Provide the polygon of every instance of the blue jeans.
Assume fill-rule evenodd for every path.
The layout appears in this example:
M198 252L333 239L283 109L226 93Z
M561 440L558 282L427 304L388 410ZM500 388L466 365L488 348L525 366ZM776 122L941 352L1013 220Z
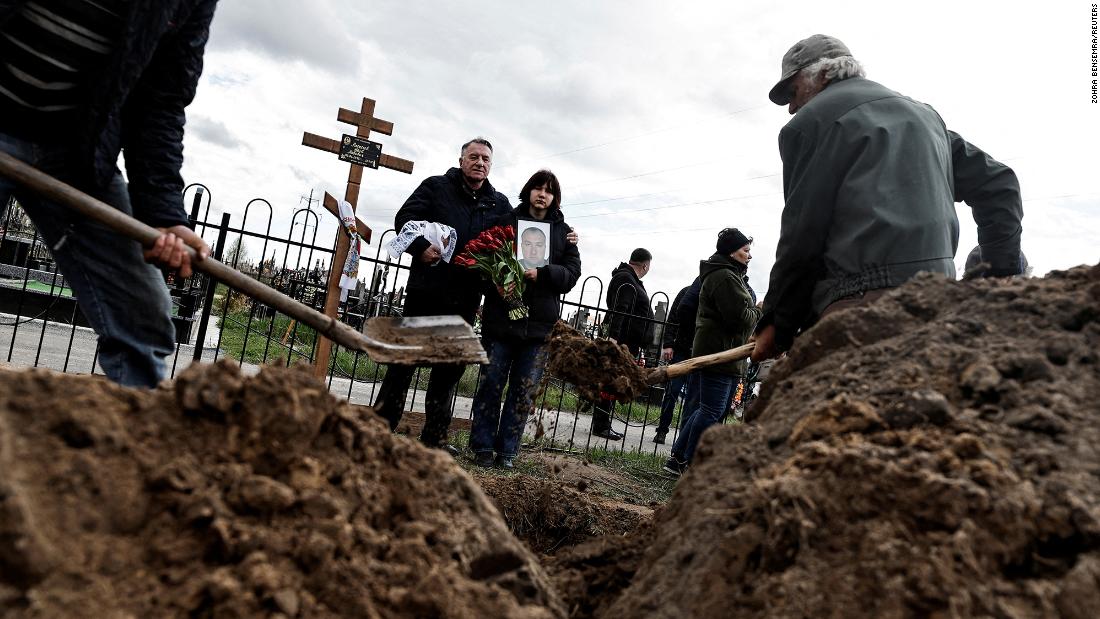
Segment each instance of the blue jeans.
M513 457L517 455L522 434L528 416L533 409L533 398L545 366L544 343L540 341L526 341L483 338L483 344L489 359L489 364L483 368L481 380L473 402L470 447L475 453L496 453L503 457ZM501 411L501 397L506 382L509 388Z
M144 261L140 244L18 185L0 175L0 202L6 203L13 194L30 217L76 297L83 313L99 337L99 362L109 379L126 386L154 387L165 376L165 357L174 351L175 332L171 317L172 304L161 271ZM67 149L60 145L54 146L25 141L0 132L0 150L64 181L69 166ZM120 172L116 174L106 188L77 187L127 214L132 214L128 191Z
M683 426L672 448L673 456L690 464L701 436L706 429L720 421L728 408L733 389L737 379L733 376L711 372L702 371L697 373L696 390L698 397L698 407Z

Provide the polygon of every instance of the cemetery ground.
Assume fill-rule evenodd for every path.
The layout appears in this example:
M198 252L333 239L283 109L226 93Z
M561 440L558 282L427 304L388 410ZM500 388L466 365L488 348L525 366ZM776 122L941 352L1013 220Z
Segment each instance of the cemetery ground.
M1100 600L1100 265L1030 279L954 281L922 274L868 306L832 314L799 338L787 358L777 363L745 423L708 430L691 466L665 501L650 505L624 482L648 465L612 453L613 466L594 467L547 450L512 474L476 469L400 435L332 394L305 369L269 367L243 373L235 363L194 364L154 391L128 390L96 377L35 370L0 370L0 613L6 616L467 617L1096 617Z

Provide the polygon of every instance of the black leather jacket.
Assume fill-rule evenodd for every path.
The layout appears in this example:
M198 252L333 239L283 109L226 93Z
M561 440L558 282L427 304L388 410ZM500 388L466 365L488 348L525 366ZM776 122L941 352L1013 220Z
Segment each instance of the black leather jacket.
M447 225L455 229L457 236L455 255L461 252L468 242L509 215L511 207L506 196L499 192L486 180L476 194L467 186L459 168L451 168L446 174L427 178L407 199L395 216L395 229L399 231L408 221L428 221ZM431 243L419 236L406 250L413 258L408 284L409 298L416 309L414 315L432 315L457 313L471 319L480 303L485 284L475 270L444 262L429 265L419 261L419 256Z
M217 0L134 0L129 3L124 40L110 57L103 74L96 81L82 119L74 136L71 158L72 177L65 179L80 187L104 187L118 171L117 162L120 151L125 151L129 192L135 216L149 225L166 226L188 223L182 200L183 181L180 172L183 160L184 109L192 101L203 65L202 58ZM0 29L26 4L28 0L0 0Z

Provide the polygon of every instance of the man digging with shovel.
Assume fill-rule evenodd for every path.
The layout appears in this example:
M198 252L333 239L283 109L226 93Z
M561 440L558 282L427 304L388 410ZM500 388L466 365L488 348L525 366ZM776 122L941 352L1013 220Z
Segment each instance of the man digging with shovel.
M781 78L768 95L775 104L788 106L793 117L779 134L783 170L785 201L778 245L752 359L758 363L788 349L796 335L830 312L868 303L922 271L941 273L952 278L960 228L953 203L964 200L973 210L983 259L992 265L985 275L1008 276L1019 274L1022 207L1019 184L1014 172L949 130L934 109L864 78L864 70L842 42L827 35L814 35L795 44L783 57Z
M216 1L212 0L141 0L36 4L22 0L0 4L0 151L58 178L164 232L143 257L189 277L192 261L183 244L195 249L200 260L210 254L207 246L189 227L182 201L182 147L184 110L194 96ZM170 298L160 270L144 262L140 244L0 176L0 204L14 194L36 225L99 339L99 362L110 379L124 386L154 387L164 376L164 359L172 352L175 341ZM116 165L121 150L126 152L127 184Z

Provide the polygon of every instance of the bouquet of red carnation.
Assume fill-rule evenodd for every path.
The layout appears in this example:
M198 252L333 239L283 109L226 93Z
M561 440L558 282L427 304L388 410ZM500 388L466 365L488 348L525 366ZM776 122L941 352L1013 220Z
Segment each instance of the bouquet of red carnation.
M512 226L496 226L482 232L479 236L467 243L463 252L451 259L454 264L479 270L496 286L510 307L508 314L511 320L517 320L528 316L528 309L522 298L525 287L523 269L515 257L514 245L515 231Z

